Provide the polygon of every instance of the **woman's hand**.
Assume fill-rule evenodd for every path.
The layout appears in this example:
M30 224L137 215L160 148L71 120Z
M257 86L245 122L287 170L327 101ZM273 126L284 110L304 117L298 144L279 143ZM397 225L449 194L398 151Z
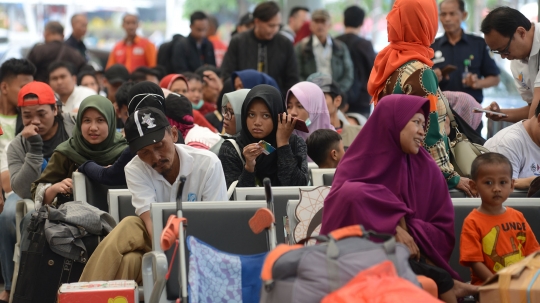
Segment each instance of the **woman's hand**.
M297 119L296 119L284 112L278 115L277 123L278 123L277 131L276 136L277 146L278 148L289 144L289 140L291 135L294 130Z
M401 243L408 247L408 248L410 252L410 258L417 260L419 260L420 256L420 251L414 240L407 231L400 226L398 225L396 228L396 233L395 237L397 242Z
M54 195L61 194L72 194L73 190L72 191L73 186L71 178L67 178L63 180L57 183L56 183L49 188L49 190L54 190L52 191L56 194Z
M470 186L470 179L469 179L465 177L460 177L460 181L459 182L456 186L456 188L464 192L467 196L468 197L476 197L477 195L477 193L472 190Z
M244 157L246 162L245 167L245 169L249 172L253 173L255 168L256 162L256 158L261 154L263 150L261 146L257 143L253 143L244 147L243 152Z

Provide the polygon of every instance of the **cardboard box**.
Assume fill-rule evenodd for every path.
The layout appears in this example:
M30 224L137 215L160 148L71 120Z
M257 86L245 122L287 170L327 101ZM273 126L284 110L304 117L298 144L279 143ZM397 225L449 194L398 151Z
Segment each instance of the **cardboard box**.
M480 288L480 303L497 303L540 302L540 251L537 251L519 262L502 269L495 275L484 283Z
M137 283L135 281L119 280L117 281L106 281L84 282L64 284L60 287L58 295L58 303L139 303L139 296Z

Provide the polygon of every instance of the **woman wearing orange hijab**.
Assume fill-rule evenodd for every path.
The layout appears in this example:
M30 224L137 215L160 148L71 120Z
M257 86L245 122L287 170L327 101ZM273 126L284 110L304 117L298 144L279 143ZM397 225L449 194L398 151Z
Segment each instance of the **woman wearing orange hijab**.
M465 192L468 196L472 196L469 184L469 179L458 175L450 164L448 139L446 135L444 126L446 115L446 110L443 100L444 96L439 89L437 78L432 69L434 52L430 47L435 38L438 28L438 16L436 2L432 0L396 0L392 9L387 16L387 23L388 37L390 44L377 55L368 83L368 91L373 97L372 101L376 105L379 99L390 94L409 94L427 98L431 101L428 127L423 145L435 160L446 179L449 189L456 188Z

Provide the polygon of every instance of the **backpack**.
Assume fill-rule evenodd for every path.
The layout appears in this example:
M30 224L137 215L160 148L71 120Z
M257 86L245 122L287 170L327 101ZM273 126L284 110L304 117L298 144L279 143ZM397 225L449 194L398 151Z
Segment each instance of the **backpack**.
M263 265L262 274L263 285L261 293L261 303L276 303L287 302L302 303L319 302L327 295L341 288L360 272L387 260L392 261L399 276L420 287L418 280L411 268L408 261L410 253L404 245L397 243L393 236L364 231L363 227L359 225L354 225L335 230L328 235L315 237L321 244L305 247L299 244L291 246L282 244L269 253ZM371 241L372 236L386 242L376 243ZM304 241L312 239L307 237Z
M184 36L177 34L175 35L174 35L171 41L163 43L159 48L157 58L157 65L161 66L166 70L167 74L175 73L172 69L172 53L174 44L178 41Z

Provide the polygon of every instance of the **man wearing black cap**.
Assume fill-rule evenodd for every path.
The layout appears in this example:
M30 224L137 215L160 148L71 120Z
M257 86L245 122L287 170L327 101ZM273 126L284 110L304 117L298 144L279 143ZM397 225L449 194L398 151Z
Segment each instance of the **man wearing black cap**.
M141 283L141 258L133 257L133 254L142 254L151 247L152 225L150 214L150 204L155 202L176 201L180 182L180 176L185 176L186 180L181 197L182 201L224 201L228 200L225 179L221 163L213 152L174 143L178 140L178 131L175 127L171 127L165 115L158 109L147 107L135 111L127 120L125 126L126 138L132 151L138 153L125 168L126 179L128 188L132 195L132 201L136 214L140 217L128 217L121 221L100 244L88 262L80 280L87 281L124 279L135 280Z
M119 64L115 64L105 70L104 74L105 78L104 81L104 85L106 88L107 93L107 97L111 102L116 103L116 98L115 96L118 89L123 83L129 80L130 75L127 69L124 65Z

